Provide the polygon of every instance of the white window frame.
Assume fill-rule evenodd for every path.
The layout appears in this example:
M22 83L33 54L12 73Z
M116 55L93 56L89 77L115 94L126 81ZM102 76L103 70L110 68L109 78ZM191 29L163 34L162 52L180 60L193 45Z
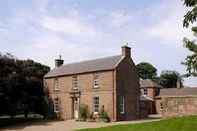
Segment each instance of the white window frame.
M98 73L94 73L93 80L93 88L99 88L99 80L100 74Z
M79 76L76 75L72 76L72 89L76 90L79 89L78 82L78 77Z
M99 96L94 96L93 99L93 109L94 113L99 113L100 101L100 100ZM96 101L97 98L98 101Z
M120 106L119 104L120 108L119 106L120 110L120 113L123 114L125 113L125 97L124 96L120 96Z
M55 78L54 81L54 90L55 92L60 90L59 87L59 82L58 78Z
M57 113L58 113L60 109L60 104L59 106L60 101L58 97L55 97L53 101L54 103L54 112Z

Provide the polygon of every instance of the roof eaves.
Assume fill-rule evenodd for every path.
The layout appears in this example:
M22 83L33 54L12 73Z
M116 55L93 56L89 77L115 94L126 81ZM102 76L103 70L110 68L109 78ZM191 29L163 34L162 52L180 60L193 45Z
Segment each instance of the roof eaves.
M114 69L117 68L122 61L122 59L123 61L125 57L123 55L120 60L115 64Z
M113 69L100 70L90 71L77 73L65 74L60 75L46 76L45 74L44 78L48 78L61 77L68 76L77 75L91 73L100 72L111 71L115 69L116 68L111 68Z

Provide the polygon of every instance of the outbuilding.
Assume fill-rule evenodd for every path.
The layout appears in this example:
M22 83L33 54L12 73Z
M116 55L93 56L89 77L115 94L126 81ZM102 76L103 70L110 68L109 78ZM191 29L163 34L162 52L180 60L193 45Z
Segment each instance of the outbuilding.
M197 88L170 88L168 89L161 89L160 91L160 95L156 97L156 106L157 112L163 116L164 117L185 116L183 115L197 115Z

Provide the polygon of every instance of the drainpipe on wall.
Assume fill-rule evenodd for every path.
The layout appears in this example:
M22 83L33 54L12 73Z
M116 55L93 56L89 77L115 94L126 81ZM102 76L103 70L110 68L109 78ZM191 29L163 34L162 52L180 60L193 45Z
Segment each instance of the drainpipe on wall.
M114 84L115 80L115 75L116 71L114 69L113 74L113 86L112 84L113 88L112 94L113 100L112 98L113 111L113 115L112 113L113 117L113 121L116 121L115 110L116 107L115 102L115 88L116 90L115 86L115 82Z

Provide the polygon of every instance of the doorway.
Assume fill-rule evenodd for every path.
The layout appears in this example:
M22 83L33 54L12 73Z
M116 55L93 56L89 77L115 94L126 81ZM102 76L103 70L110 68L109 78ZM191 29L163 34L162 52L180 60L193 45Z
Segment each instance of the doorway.
M72 109L73 115L73 119L78 119L79 117L79 98L75 97L73 97L72 100L72 105L73 105Z

